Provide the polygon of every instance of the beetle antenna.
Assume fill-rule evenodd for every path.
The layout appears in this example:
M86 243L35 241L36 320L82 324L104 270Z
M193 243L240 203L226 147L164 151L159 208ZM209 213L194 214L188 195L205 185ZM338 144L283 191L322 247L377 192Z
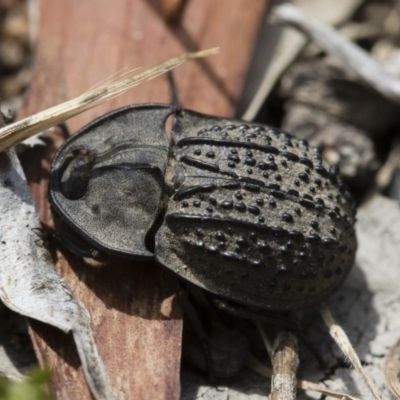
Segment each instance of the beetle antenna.
M175 80L173 75L173 71L172 70L168 70L170 71L167 71L167 78L169 83L170 95L170 100L171 104L180 108L181 108L181 105L179 99L178 92Z
M201 342L208 372L208 379L211 385L215 384L216 380L213 367L210 349L208 342L206 333L203 324L197 311L188 296L186 292L181 283L177 280L177 294L184 312L187 316L191 322L194 328L196 334Z

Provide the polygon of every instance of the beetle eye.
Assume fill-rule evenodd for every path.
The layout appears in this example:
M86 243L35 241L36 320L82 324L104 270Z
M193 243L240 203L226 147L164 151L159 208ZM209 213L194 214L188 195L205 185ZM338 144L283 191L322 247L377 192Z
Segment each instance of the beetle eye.
M94 153L86 149L82 148L70 152L65 159L61 167L60 182L60 191L63 196L71 200L77 200L82 198L85 194L87 190L91 174L94 158Z

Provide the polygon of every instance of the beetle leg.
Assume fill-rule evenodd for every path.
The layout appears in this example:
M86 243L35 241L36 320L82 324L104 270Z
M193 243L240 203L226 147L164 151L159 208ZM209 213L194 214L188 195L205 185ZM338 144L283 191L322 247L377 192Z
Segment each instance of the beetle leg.
M310 342L308 340L305 335L302 334L298 332L297 334L299 338L303 343L304 345L308 350L314 357L319 365L321 369L321 370L326 371L328 370L328 365L321 355L319 353L315 346Z
M236 304L234 305L224 300L217 298L211 296L211 300L216 307L220 310L237 317L260 322L265 322L295 331L299 331L299 327L298 323L294 320L290 318L284 316L280 314L268 314L264 312L262 313L255 311L253 311Z
M35 240L35 244L39 247L44 247L44 244L47 239L48 234L43 228L35 227L36 228L31 228L31 231L38 236L38 239Z
M170 89L170 100L171 104L180 108L181 108L181 105L179 99L178 92L175 80L173 74L173 73L171 70L167 72L167 78L169 83Z
M62 122L58 124L58 128L59 127L62 134L62 136L64 139L65 140L69 138L70 134L70 132L65 122Z
M55 231L50 235L65 247L73 254L80 257L85 258L92 258L96 260L102 259L105 255L95 248L94 248L84 244L78 242L70 235L64 232L59 231Z
M301 332L299 324L294 320L279 314L278 315L274 315L266 313L261 313L254 311L252 311L239 305L233 305L223 300L211 296L211 300L218 309L237 317L259 322L264 322L282 327L294 331L299 338L308 350L315 358L320 366L323 370L327 370L327 364L312 344L306 338Z
M177 282L177 293L182 306L185 313L191 322L198 337L202 345L208 371L208 378L211 384L214 384L215 380L215 374L214 374L209 345L207 340L207 336L199 315L196 310L186 293L180 282Z

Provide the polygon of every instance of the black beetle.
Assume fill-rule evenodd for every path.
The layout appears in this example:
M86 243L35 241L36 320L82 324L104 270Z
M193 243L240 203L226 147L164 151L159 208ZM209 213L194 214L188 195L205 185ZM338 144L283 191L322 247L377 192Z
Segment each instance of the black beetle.
M281 131L251 123L209 116L162 103L131 106L114 111L92 122L66 141L55 157L51 171L50 199L55 211L79 234L101 252L116 256L146 260L155 259L183 279L220 297L234 302L276 312L296 310L314 305L326 299L340 286L354 262L356 243L354 228L355 204L334 168L329 168L322 160L319 150ZM166 135L165 122L171 114L175 115L171 144ZM154 249L145 246L153 240Z

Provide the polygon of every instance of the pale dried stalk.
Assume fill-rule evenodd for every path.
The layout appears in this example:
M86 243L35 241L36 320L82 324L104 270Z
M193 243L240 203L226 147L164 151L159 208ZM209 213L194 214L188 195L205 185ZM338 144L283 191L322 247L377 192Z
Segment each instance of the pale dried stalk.
M400 80L390 74L364 50L340 35L335 30L304 13L298 8L289 4L284 4L274 9L273 13L275 21L282 23L288 24L302 31L330 55L339 61L343 66L347 74L364 82L380 93L388 99L396 103L400 103Z
M329 330L331 336L337 344L344 354L349 360L352 365L361 376L375 399L380 400L382 399L381 395L375 384L369 377L365 372L362 367L361 363L356 353L343 329L335 322L328 308L325 303L322 303L319 308L323 319L325 324Z
M302 380L297 380L297 388L304 390L314 391L324 395L330 397L337 399L346 400L360 400L359 398L343 393L334 391L329 389L324 385ZM271 379L272 375L272 370L260 362L251 355L246 361L246 366L253 371L266 378Z
M192 59L205 57L217 53L219 49L215 48L207 50L185 54L137 74L132 73L124 74L123 78L105 84L92 89L73 99L50 108L0 129L0 152L12 147L26 139L87 110L103 103L117 96L144 81L152 79L174 68L188 60Z
M396 398L400 399L400 385L399 381L400 367L400 340L398 340L396 344L392 347L386 356L384 367L384 373L387 384L390 390Z
M270 400L295 400L297 391L297 380L296 376L299 363L297 338L294 334L286 330L280 330L277 335L274 344L271 361L273 368L273 372L271 380L271 391Z

